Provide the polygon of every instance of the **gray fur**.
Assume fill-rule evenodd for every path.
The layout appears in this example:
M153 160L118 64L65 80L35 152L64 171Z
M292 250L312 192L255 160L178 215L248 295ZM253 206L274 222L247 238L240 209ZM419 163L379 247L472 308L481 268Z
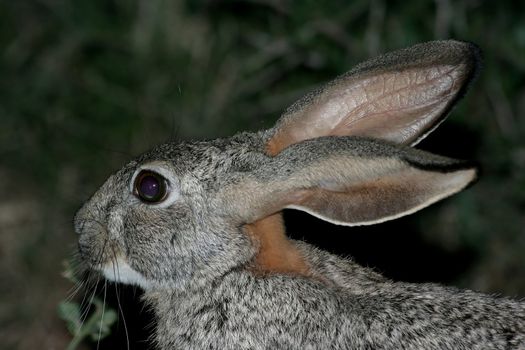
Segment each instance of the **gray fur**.
M119 263L126 263L135 273L109 278L139 285L145 290L144 299L154 308L156 321L155 346L162 349L525 349L525 305L519 301L431 284L413 284L391 281L370 269L360 266L351 260L335 256L302 242L292 242L308 265L311 275L277 273L257 274L252 269L260 244L245 232L244 225L281 210L292 192L319 187L337 193L375 176L380 179L391 174L388 164L424 174L442 174L453 179L465 169L472 169L469 164L383 141L351 136L322 137L293 144L275 156L266 154L265 147L277 128L256 133L242 133L227 139L163 144L142 155L111 176L79 211L75 218L75 229L79 235L79 250L84 261L93 269L102 271L109 266L125 274ZM175 179L169 189L178 196L170 206L143 203L130 191L133 174L141 167L159 167ZM364 63L353 72L369 74L387 64L403 66L428 59L427 55L439 55L446 47L456 48L457 42L428 44ZM433 183L423 183L422 188L432 188ZM385 169L370 169L369 163ZM408 192L399 192L400 197L412 194Z

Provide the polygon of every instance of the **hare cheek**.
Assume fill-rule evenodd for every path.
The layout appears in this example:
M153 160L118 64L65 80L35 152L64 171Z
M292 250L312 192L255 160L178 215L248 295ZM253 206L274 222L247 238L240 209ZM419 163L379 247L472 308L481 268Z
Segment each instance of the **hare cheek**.
M124 227L124 222L123 217L124 219L125 212L124 208L114 208L109 214L107 220L107 231L110 238L114 240L118 240L122 234Z
M112 262L106 264L102 270L102 272L107 279L109 280L126 284L137 285L145 289L148 289L149 284L143 276L139 273L132 269L130 265L121 258L117 258Z

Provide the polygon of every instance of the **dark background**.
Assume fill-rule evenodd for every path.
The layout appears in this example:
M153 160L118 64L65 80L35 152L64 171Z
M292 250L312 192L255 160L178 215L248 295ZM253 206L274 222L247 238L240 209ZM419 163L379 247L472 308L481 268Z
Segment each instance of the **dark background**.
M471 188L415 215L364 229L331 226L303 213L288 210L285 215L290 236L304 239L340 255L350 256L394 279L417 282L430 281L523 298L525 292L525 3L514 1L445 0L425 1L288 1L270 0L224 1L24 0L0 2L0 269L0 337L4 349L63 349L71 338L56 312L57 304L67 297L72 284L61 276L62 264L76 245L71 219L84 200L102 184L106 177L133 156L169 139L198 139L229 135L242 130L257 130L271 126L284 108L314 87L350 69L357 62L386 51L438 38L454 38L475 42L484 50L485 62L481 76L447 121L418 147L445 155L479 161L483 170L480 181ZM132 349L146 347L150 319L133 288L120 288ZM122 316L110 337L100 343L100 349L127 348ZM109 307L116 307L115 287L110 286L107 297ZM85 342L84 349L96 348L96 342ZM82 300L83 290L74 298Z

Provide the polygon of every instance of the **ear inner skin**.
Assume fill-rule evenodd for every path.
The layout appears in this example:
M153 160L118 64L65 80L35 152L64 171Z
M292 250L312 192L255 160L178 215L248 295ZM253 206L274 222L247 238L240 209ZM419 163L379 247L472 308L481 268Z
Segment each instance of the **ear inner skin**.
M425 43L383 55L365 62L293 104L278 121L266 145L266 150L269 155L274 156L287 147L298 142L323 136L358 136L375 138L399 144L416 144L435 128L443 120L476 75L480 65L480 53L476 46L468 43L449 40Z
M426 171L410 168L401 171L393 176L359 184L336 192L320 188L310 189L310 195L304 196L301 202L286 206L290 208L302 210L322 219L336 224L350 226L367 225L379 223L401 217L415 212L450 195L459 191L475 177L475 170L471 169L455 172L454 174Z
M304 276L311 276L310 268L302 255L292 242L286 237L284 224L281 213L276 213L252 223L244 226L245 232L258 242L259 247L259 251L254 261L254 265L250 267L254 272L263 274L272 273L290 274Z

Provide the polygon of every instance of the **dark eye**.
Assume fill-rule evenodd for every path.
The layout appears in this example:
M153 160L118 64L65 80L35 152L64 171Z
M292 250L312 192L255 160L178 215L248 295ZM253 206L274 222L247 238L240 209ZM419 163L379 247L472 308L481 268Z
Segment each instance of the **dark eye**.
M162 201L166 198L167 190L167 182L165 178L157 173L147 170L142 170L136 177L134 185L134 194L141 200L145 202L152 203L157 203Z

